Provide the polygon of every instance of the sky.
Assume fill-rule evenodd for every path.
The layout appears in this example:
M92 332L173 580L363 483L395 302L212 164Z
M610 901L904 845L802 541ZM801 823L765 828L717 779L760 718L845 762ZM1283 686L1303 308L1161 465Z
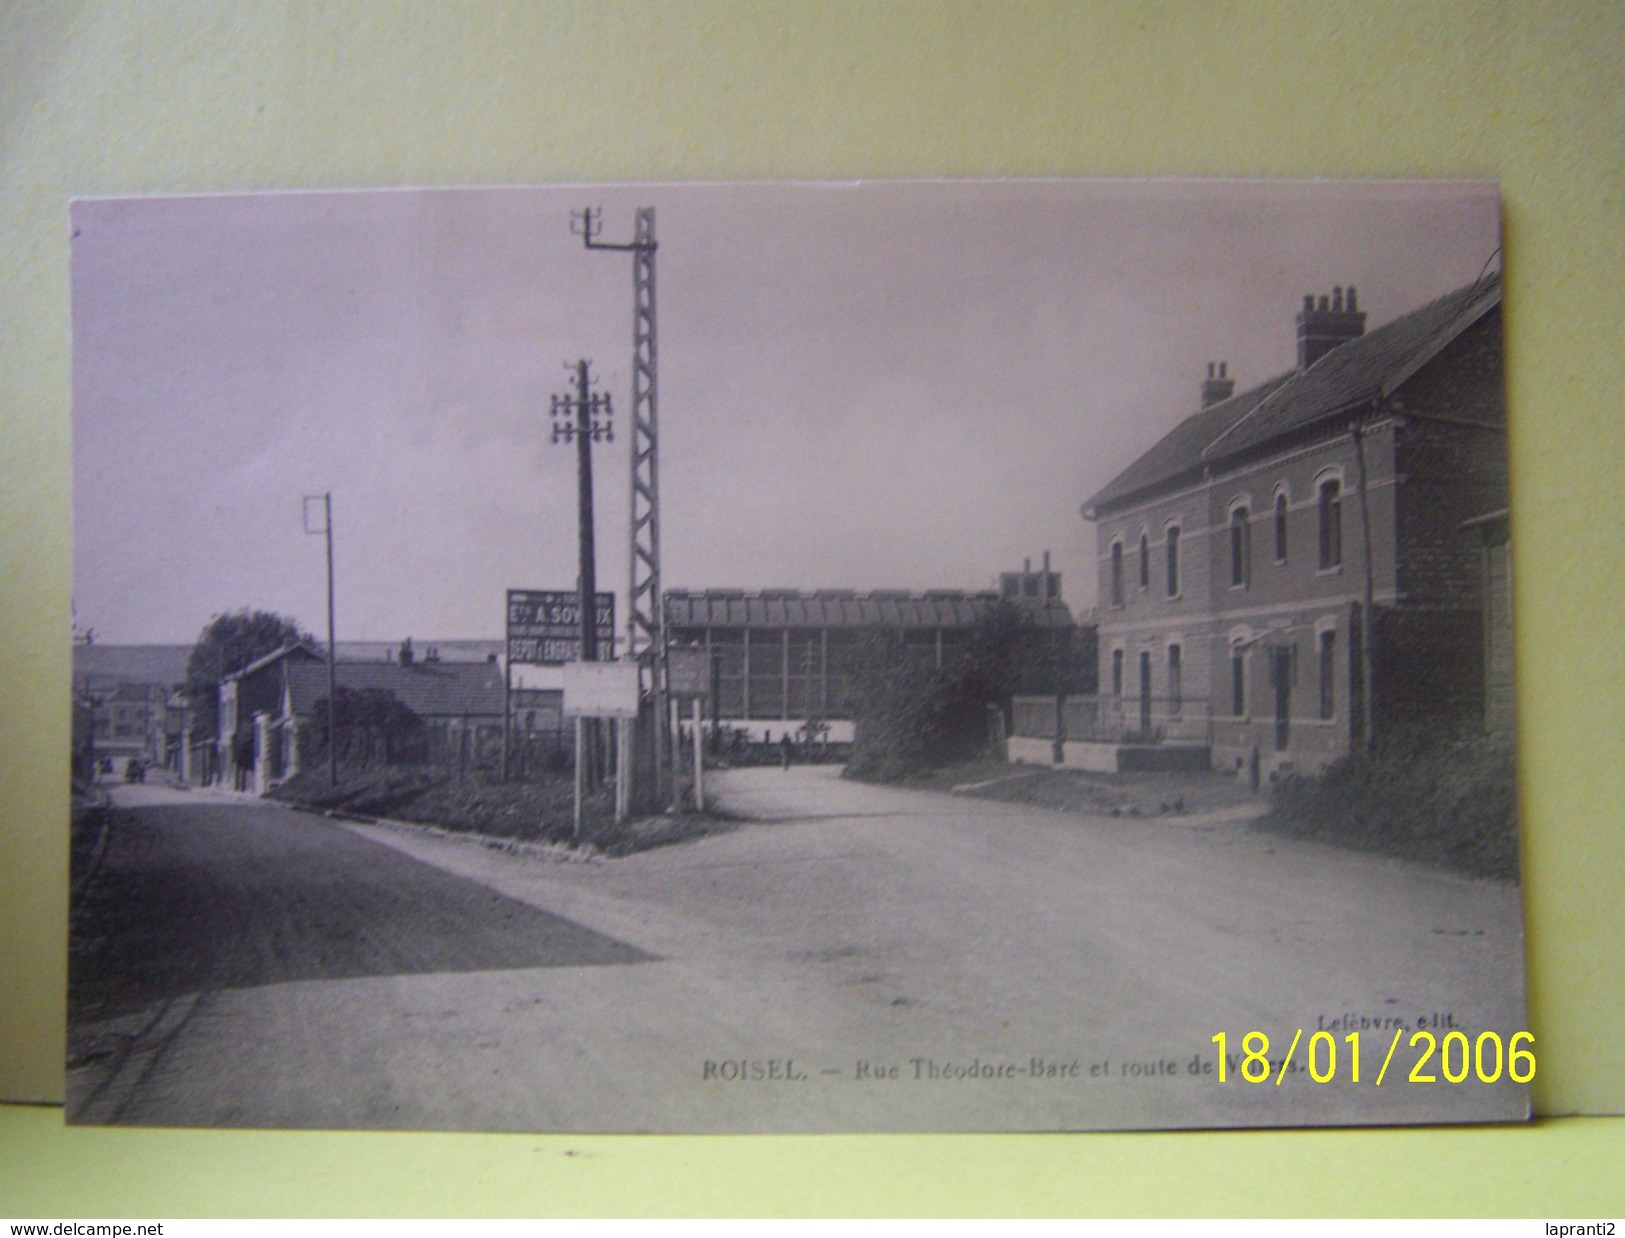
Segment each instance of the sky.
M1208 362L1225 361L1240 390L1292 367L1301 298L1354 284L1370 330L1499 266L1499 201L1492 183L1428 182L1014 181L393 190L80 200L72 205L75 619L104 643L190 643L214 614L246 607L277 611L326 636L324 539L303 532L302 496L332 492L338 639L501 638L507 588L573 589L577 571L575 449L550 443L550 396L570 390L574 362L586 357L614 404L615 440L595 449L597 575L624 626L628 549L632 263L627 253L587 252L570 228L571 210L602 206L605 241L630 241L636 207L656 208L661 573L666 588L982 588L1048 550L1075 612L1094 605L1094 529L1080 517L1081 503L1197 407Z

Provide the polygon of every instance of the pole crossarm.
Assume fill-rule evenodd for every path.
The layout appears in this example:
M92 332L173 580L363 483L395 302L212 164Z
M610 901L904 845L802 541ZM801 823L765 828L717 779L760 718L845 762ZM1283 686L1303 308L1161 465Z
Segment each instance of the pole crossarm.
M579 378L577 391L551 396L550 413L553 418L551 440L553 444L574 442L582 436L593 442L613 442L613 407L610 393L589 390L598 381L590 375L589 363L584 360L567 367L574 373L586 375L584 389Z

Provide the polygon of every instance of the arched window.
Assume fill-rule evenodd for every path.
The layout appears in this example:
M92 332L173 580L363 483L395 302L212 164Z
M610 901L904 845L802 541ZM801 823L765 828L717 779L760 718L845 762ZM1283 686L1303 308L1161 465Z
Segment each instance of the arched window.
M1319 484L1317 502L1319 532L1319 566L1322 571L1338 567L1342 560L1341 516L1341 481L1336 478L1328 478Z
M1149 540L1148 534L1142 529L1139 545L1139 589L1148 590L1150 581Z
M1250 513L1246 506L1237 506L1231 510L1230 524L1231 587L1245 589L1250 581Z
M1180 526L1174 525L1166 530L1166 549L1167 561L1166 576L1167 596L1171 598L1178 596L1180 591L1179 557L1179 546L1181 531Z
M1110 550L1110 588L1111 606L1120 607L1124 605L1123 555L1123 545L1121 541L1113 541Z
M1288 556L1288 498L1286 492L1277 492L1274 501L1274 558L1277 563L1286 563Z

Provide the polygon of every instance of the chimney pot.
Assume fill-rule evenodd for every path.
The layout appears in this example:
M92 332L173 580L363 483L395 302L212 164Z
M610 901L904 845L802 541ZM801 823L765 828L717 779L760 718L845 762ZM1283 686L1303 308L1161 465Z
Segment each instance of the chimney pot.
M1307 369L1327 353L1344 343L1363 335L1365 315L1357 310L1357 295L1353 285L1346 289L1336 285L1331 296L1305 297L1305 310L1297 318L1299 368Z
M1234 390L1234 382L1226 377L1227 363L1223 362L1213 363L1208 363L1207 377L1201 387L1201 407L1205 409L1231 397Z

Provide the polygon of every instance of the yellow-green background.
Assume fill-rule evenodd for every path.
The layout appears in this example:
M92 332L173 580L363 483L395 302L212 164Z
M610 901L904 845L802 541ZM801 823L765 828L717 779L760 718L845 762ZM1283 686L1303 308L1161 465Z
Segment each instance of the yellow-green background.
M1525 862L1537 1106L1547 1115L1625 1111L1622 740L1621 530L1625 509L1625 6L1617 3L810 3L348 3L0 2L0 1098L39 1101L60 1098L69 670L70 425L67 200L70 195L348 186L683 179L1088 175L1498 178L1504 193ZM56 1108L0 1107L0 1215L909 1212L916 1213L1359 1212L1619 1213L1625 1194L1625 1120L1578 1119L1504 1130L925 1138L581 1138L64 1130Z

